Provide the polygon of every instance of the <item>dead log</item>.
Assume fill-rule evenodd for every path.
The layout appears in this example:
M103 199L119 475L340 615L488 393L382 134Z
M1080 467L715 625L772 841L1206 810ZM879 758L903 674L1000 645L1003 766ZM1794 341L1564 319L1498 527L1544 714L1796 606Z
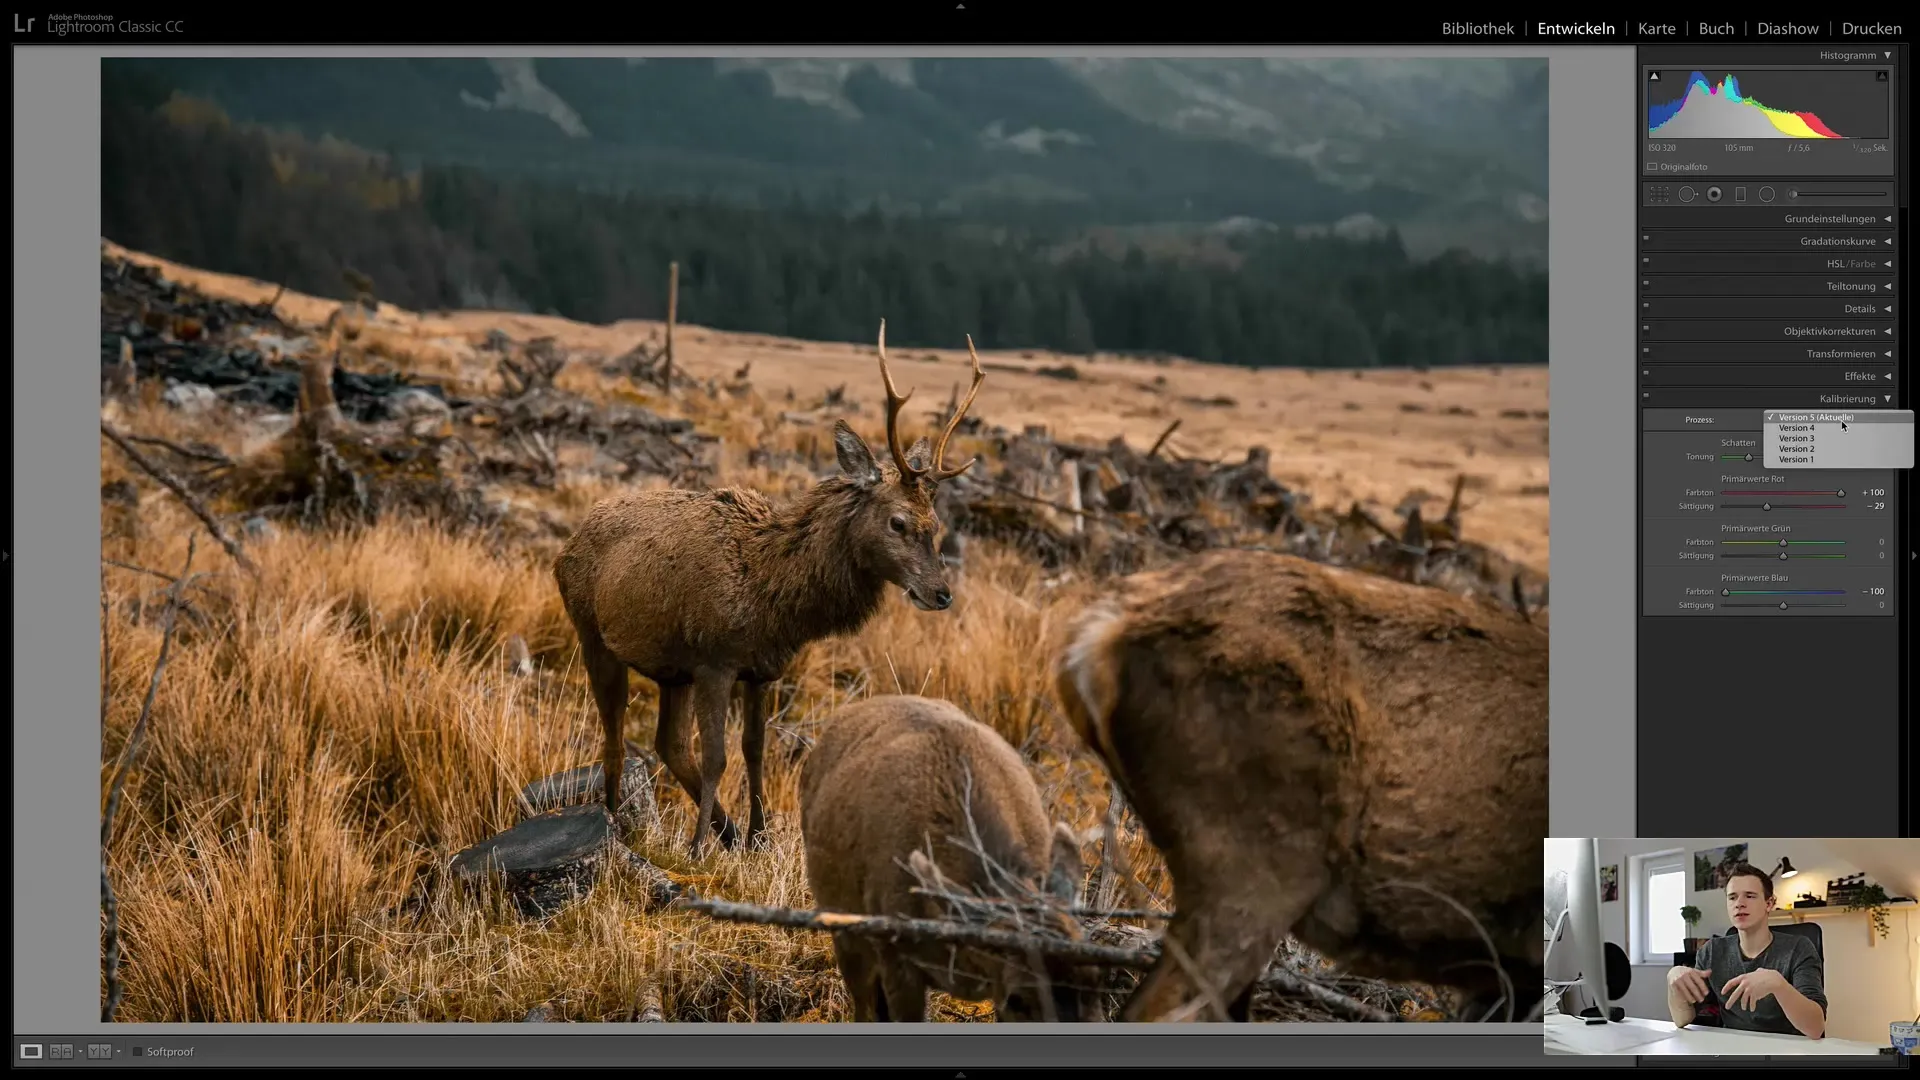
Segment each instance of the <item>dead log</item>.
M535 815L573 803L598 800L604 787L604 765L598 762L532 781L522 788L519 796L527 810ZM643 812L652 808L653 791L650 778L657 763L643 756L631 756L621 770L628 780L623 786L629 796L623 799L620 815L624 823L630 816L644 816Z
M471 888L490 883L502 886L522 918L547 919L588 896L603 869L639 876L648 887L651 907L672 902L684 893L665 874L617 841L613 832L613 820L602 803L594 802L560 809L523 820L512 827L455 855L447 868L452 879Z
M634 1022L651 1023L664 1022L659 978L656 974L645 978L636 996L636 1004Z
M122 336L120 340L118 361L110 368L105 390L110 395L120 395L130 393L135 387L138 376L132 344L126 337Z
M503 356L498 365L509 398L521 398L538 391L554 389L557 377L564 371L568 361L566 354L558 349L553 336L545 336L526 343L521 361Z
M448 868L453 880L473 885L490 879L502 884L523 917L546 918L586 896L601 869L612 840L612 819L598 803L558 810L522 821L511 828L455 855Z

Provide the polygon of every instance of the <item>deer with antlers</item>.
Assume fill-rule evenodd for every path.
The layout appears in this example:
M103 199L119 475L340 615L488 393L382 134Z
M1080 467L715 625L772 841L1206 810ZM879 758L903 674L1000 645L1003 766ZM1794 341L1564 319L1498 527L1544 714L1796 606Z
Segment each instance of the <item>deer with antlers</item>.
M1542 839L1548 833L1548 632L1500 604L1280 554L1231 550L1209 553L1170 569L1137 575L1068 624L1055 657L1054 687L1073 729L1105 766L1167 862L1176 908L1160 958L1122 1009L1123 1021L1180 1020L1211 1004L1228 1019L1245 1020L1253 988L1288 934L1359 974L1461 988L1477 1006L1476 1021L1500 994L1522 1007L1537 998L1543 966L1540 914Z
M577 636L604 731L604 794L609 809L618 812L629 670L654 681L661 691L655 751L698 808L690 848L697 859L708 824L730 849L740 836L716 797L726 766L725 726L733 685L744 685L744 753L750 805L746 842L757 845L765 829L762 771L766 718L766 689L804 646L820 638L857 631L877 611L890 585L922 611L945 611L954 601L936 545L941 526L933 504L938 485L967 471L977 459L947 467L947 446L985 376L969 335L974 377L969 393L930 449L924 437L903 450L897 418L912 393L898 394L888 366L883 319L877 352L887 400L886 429L892 468L885 467L844 420L835 421L834 436L840 470L781 507L751 489L656 490L615 495L591 508L554 563L555 579ZM696 760L691 737L697 728L701 752Z

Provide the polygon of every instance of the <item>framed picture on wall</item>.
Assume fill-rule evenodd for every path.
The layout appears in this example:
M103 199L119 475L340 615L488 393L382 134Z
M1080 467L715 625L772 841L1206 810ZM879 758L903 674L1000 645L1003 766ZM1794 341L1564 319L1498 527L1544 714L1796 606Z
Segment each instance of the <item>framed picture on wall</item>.
M1723 889L1730 878L1732 869L1747 860L1748 844L1741 843L1695 852L1693 858L1693 892L1717 891Z
M1603 902L1613 902L1619 899L1619 868L1618 864L1600 867L1600 881L1602 898Z

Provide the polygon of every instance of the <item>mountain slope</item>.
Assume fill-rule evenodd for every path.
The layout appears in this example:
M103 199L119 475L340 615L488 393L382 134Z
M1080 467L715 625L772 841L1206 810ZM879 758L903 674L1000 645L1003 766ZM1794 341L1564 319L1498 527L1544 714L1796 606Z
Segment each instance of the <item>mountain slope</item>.
M1058 61L1129 113L1174 130L1240 142L1270 154L1309 163L1317 177L1348 190L1365 191L1388 179L1428 200L1416 214L1396 221L1401 226L1447 222L1466 227L1545 226L1548 200L1547 131L1548 78L1545 62L1490 59L1441 60L1277 59L1211 60L1125 60L1074 58Z
M899 210L956 215L989 223L1069 228L1251 218L1289 226L1325 226L1360 215L1409 228L1444 222L1451 242L1482 251L1545 254L1545 61L1417 61L926 59L873 61L758 59L140 59L106 60L116 74L139 72L169 89L210 97L238 121L294 127L311 137L329 135L417 160L468 164L605 188L704 194L733 201L780 203L797 196L847 207L874 201Z

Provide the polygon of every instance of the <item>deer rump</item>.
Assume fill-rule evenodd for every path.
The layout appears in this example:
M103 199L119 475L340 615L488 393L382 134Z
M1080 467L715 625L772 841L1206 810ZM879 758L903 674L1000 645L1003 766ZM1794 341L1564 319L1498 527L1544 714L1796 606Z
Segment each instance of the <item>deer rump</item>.
M807 875L815 906L824 911L937 919L952 917L948 903L917 888L986 897L1053 894L1056 899L1074 900L1083 870L1071 831L1059 838L1024 760L999 734L947 702L909 694L866 699L838 711L805 761L800 786ZM896 943L836 934L833 948L858 1020L922 1021L927 990L937 989L962 1000L993 1002L1002 1019L1037 1020L1049 1011L1062 1020L1101 1020L1099 999L1080 993L1100 975L1054 961L1037 977L1022 958L992 950L940 943ZM1069 937L1079 936L1064 914L1054 922Z
M1547 634L1502 607L1287 556L1253 552L1218 552L1126 581L1119 597L1085 613L1073 624L1056 672L1056 690L1082 741L1102 759L1169 866L1177 912L1166 931L1188 958L1165 955L1136 991L1121 1019L1164 1019L1211 996L1191 975L1203 971L1231 1018L1244 1019L1253 984L1288 933L1357 975L1459 988L1481 1013L1506 991L1492 967L1495 952L1517 992L1516 1017L1539 987L1543 841L1547 827Z

